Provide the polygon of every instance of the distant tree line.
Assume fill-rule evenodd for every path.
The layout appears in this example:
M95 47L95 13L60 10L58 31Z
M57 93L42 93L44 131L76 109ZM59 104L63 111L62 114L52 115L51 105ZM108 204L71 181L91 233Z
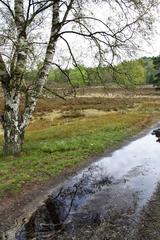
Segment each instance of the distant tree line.
M155 86L160 86L160 56L155 56L157 57L143 57L143 59L142 59L144 63L145 74L146 80L146 84L151 84Z
M56 87L67 86L69 83L75 87L91 86L116 84L126 86L144 85L147 84L160 85L160 68L159 70L160 62L160 56L156 57L144 57L140 59L136 60L125 61L115 66L104 66L96 68L97 67L86 67L82 65L79 65L75 67L66 69L53 68L49 71L48 80L47 84ZM39 64L37 69L31 70L26 72L25 75L26 81L32 79L36 79L37 73L41 64Z

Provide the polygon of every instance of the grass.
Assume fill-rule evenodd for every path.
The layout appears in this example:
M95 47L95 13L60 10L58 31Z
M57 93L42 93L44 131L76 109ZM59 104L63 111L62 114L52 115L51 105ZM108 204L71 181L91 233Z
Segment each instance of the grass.
M116 147L126 139L136 133L149 124L151 117L146 113L129 112L125 114L120 113L111 113L105 116L79 119L66 123L40 130L32 131L27 131L23 154L19 157L12 157L4 158L2 155L2 150L0 150L0 197L3 197L9 194L14 195L21 191L26 184L41 182L42 183L47 181L58 175L67 169L70 169L75 166L82 164L85 160L101 153L108 149L112 149ZM40 125L38 129L42 129Z

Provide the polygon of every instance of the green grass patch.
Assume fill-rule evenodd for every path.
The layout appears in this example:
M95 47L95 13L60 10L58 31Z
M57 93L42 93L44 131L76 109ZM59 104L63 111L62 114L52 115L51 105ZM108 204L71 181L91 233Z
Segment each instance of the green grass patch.
M88 158L99 154L108 149L112 149L120 144L124 140L136 133L146 126L150 122L150 118L147 114L133 113L128 113L124 114L118 113L111 113L105 116L90 118L85 118L82 120L76 120L72 122L37 131L28 131L26 134L26 138L23 155L19 157L12 157L4 158L2 155L2 150L0 150L0 198L8 194L15 194L23 189L26 183L45 182L61 173L66 169L71 168L81 163Z

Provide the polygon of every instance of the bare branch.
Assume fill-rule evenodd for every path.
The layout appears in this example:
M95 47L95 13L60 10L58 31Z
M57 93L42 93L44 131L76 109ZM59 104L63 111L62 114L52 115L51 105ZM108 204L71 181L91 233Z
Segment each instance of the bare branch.
M60 95L54 91L50 89L45 86L44 87L45 91L46 90L55 96L64 100L66 100L66 98L61 95Z
M14 13L11 8L10 5L3 0L0 0L0 4L1 3L6 6L9 11L10 12L12 17L13 17L13 20L15 18Z

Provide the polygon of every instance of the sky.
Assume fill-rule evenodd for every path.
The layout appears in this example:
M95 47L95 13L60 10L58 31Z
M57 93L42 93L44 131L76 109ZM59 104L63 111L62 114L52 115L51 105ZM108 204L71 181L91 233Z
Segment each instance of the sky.
M134 55L129 53L132 53L132 47L128 48L129 56L125 49L120 51L121 58L116 60L115 63L122 61L126 59L136 59L145 56L156 56L160 54L160 15L159 13L160 7L158 7L153 10L152 15L155 21L152 28L152 32L148 31L145 37L140 35L138 32L134 34L133 40L139 45L139 49ZM95 57L96 52L95 47L91 48L90 44L84 40L84 38L70 34L67 34L65 38L69 41L74 54L78 62L83 64L87 66L93 66L97 64ZM105 2L100 5L90 5L90 8L87 10L89 14L91 13L99 19L110 24L112 24L112 28L116 30L121 25L123 25L123 21L119 20L121 17L120 13L116 8L114 9L107 6ZM66 59L71 58L66 45L61 39L57 44L56 51L56 55L54 59L58 63L64 67L71 66L73 61L68 62ZM40 28L35 30L35 35L38 35L37 39L41 39L45 42L48 40L50 32L50 21L51 17L48 13L48 18L46 17ZM37 57L34 60L34 62L39 58L40 61L44 55L44 48L41 47L44 45L38 45L36 49L37 53ZM102 25L97 23L92 25L93 30L103 30ZM106 55L110 62L111 56L110 52L106 52ZM69 28L73 28L73 26L69 26ZM128 34L127 30L124 34Z
M154 22L152 26L152 31L147 31L147 34L144 36L139 33L135 34L133 41L135 41L139 46L139 50L138 50L131 56L125 53L125 49L122 53L120 59L115 61L115 63L125 60L134 59L140 58L145 56L149 57L156 56L160 54L160 15L159 13L160 7L156 7L152 12L152 17L153 15ZM95 50L89 51L89 45L82 39L76 36L69 35L67 38L71 43L74 52L77 57L84 65L88 66L92 66L95 64L94 51ZM92 11L96 17L100 19L105 22L110 18L117 18L115 25L115 29L116 29L118 24L120 24L118 19L117 10L113 13L112 9L107 8L105 4L98 6L97 5L95 9L93 6L91 11ZM63 43L61 43L57 45L57 51L58 55L63 55L64 57L67 51ZM131 47L129 51L132 51ZM95 28L98 29L98 26Z
M141 51L137 52L137 56L141 57L141 56L145 55L146 56L156 56L160 54L160 15L158 18L158 15L154 25L153 26L153 33L148 34L148 41L143 40L145 41L140 42L140 50Z

